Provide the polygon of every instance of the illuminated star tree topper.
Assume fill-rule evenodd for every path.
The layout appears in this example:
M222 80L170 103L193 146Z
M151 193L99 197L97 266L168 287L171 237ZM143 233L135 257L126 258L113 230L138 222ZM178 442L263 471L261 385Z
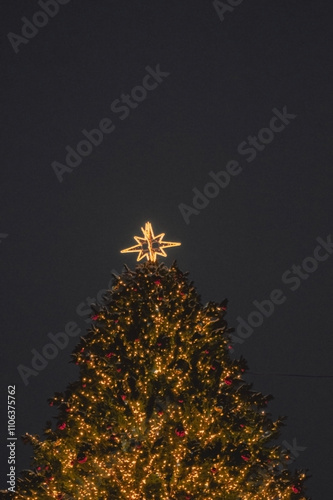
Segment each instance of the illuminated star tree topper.
M163 250L166 248L182 245L178 242L170 242L162 241L166 233L162 233L156 236L154 234L152 226L150 222L146 222L145 227L141 229L143 233L144 237L134 236L134 238L138 244L128 248L120 251L124 253L138 252L139 254L136 261L139 261L145 257L152 262L156 262L156 256L160 255L164 257L168 254Z

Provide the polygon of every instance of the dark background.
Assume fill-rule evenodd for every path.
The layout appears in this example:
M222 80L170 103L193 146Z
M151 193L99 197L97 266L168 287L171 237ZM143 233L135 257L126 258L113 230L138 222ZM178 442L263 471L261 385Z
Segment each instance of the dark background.
M333 255L324 262L293 293L281 278L284 272L313 254L317 236L325 239L332 231L332 33L333 9L331 1L285 0L245 0L221 21L211 1L183 1L73 0L59 7L58 14L15 54L6 33L21 34L22 15L31 20L40 7L36 1L15 0L2 7L2 79L3 83L0 252L1 270L1 429L1 488L6 487L6 393L8 384L17 384L17 437L26 432L41 434L46 421L54 414L46 400L78 376L77 368L68 362L76 337L36 376L31 376L25 386L16 367L21 364L31 368L32 348L40 352L49 341L47 334L61 332L69 321L76 321L84 334L87 316L79 316L75 308L109 284L111 269L121 271L124 262L134 267L135 255L120 255L120 249L135 244L133 238L148 219L152 222L156 233L166 232L166 240L183 242L181 247L168 251L167 265L176 258L182 270L188 270L204 302L229 297L228 324L236 327L238 315L245 319L255 308L252 302L267 299L274 288L282 289L287 299L241 344L235 344L235 356L243 355L248 361L255 389L276 396L270 407L273 416L289 415L280 439L304 447L292 466L311 469L307 492L315 500L331 500L332 428L332 358L331 293ZM80 130L96 128L103 117L112 118L115 128L60 184L51 166L52 161L64 163L67 144L74 147L84 138ZM218 173L230 159L238 160L243 170L186 225L178 206L181 202L191 206L194 186L202 192L212 170ZM171 74L123 121L109 109L112 102L142 82L146 66L157 67ZM284 108L297 117L250 162L236 151L239 144L269 124L274 108ZM17 469L28 468L31 449L17 441Z

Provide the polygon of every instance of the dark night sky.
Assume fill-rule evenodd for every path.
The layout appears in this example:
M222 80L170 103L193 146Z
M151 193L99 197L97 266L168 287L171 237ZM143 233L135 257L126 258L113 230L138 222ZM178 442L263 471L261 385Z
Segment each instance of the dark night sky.
M181 269L188 271L204 301L229 299L228 321L231 327L257 310L253 302L268 299L273 289L282 289L284 300L243 343L235 344L235 354L247 358L256 390L275 395L270 407L273 416L288 415L280 440L304 447L292 466L311 469L307 492L315 500L331 500L332 426L332 305L333 249L320 250L320 262L313 259L318 237L326 241L332 231L332 36L333 8L331 1L285 0L245 0L220 19L211 1L131 2L127 0L73 0L59 6L59 12L26 43L10 42L6 33L21 35L24 15L29 21L40 8L38 1L15 0L3 6L1 15L3 84L0 253L1 271L1 424L4 431L1 443L1 487L6 487L6 393L8 384L17 384L17 437L26 432L41 434L46 421L55 415L46 400L78 376L77 368L68 362L79 337L72 338L67 346L25 385L17 369L20 364L31 368L32 348L40 352L49 341L48 333L62 332L68 322L76 322L83 334L88 323L76 310L108 285L112 268L120 272L124 262L133 267L135 256L119 254L120 249L132 245L143 224L149 219L157 232L165 232L167 240L183 242L181 247L168 251L167 265L176 258ZM95 129L103 118L110 118L115 129L59 181L51 165L55 161L65 164L66 146L74 148L85 138L81 131ZM187 225L178 206L182 203L193 207L194 187L202 192L212 180L208 173L224 171L230 160L238 161L241 171L203 208L191 215ZM142 83L148 69L157 67L168 76L126 115L112 111L110 105ZM28 468L31 449L17 441L17 468ZM270 132L266 127L281 127L281 120L273 121L273 109L282 110L293 116L280 132ZM260 133L252 162L246 144ZM293 265L305 266L309 271L296 281Z

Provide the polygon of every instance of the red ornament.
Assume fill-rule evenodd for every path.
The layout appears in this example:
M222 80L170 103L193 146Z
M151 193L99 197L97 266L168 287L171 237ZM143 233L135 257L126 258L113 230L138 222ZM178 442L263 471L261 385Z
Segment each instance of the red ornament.
M84 352L85 349L83 348L82 347L80 351L81 353Z
M39 466L35 469L38 471L42 470L42 468L43 467Z
M110 352L105 355L107 356L105 357L110 358L114 355L116 355L112 352Z
M86 462L88 457L86 456L79 456L81 457L77 459L78 463L84 463Z
M157 280L153 282L157 285L160 285L161 283L161 281L159 280Z
M180 398L179 400L178 398L178 402L182 404L184 401L184 400Z
M212 371L216 370L216 367L212 365L210 368L212 369L210 370L214 370Z
M227 385L231 385L232 383L232 379L230 377L226 377L224 380L225 384Z
M124 402L126 399L126 395L121 395L121 398Z
M228 308L224 306L223 305L221 309L224 311L228 310L226 309Z
M158 415L161 416L165 413L161 410L159 412L158 410Z
M137 338L136 337L135 342L140 342L140 340L141 339Z
M54 404L54 402L52 401L49 403L49 406L51 406L51 408Z
M117 372L121 372L121 368L117 368Z
M119 319L115 319L114 321L115 323L119 323Z
M57 425L59 426L57 426L59 430L63 430L65 429L67 424L65 423L67 422L63 422L63 423Z
M98 314L94 314L94 316L91 316L91 319L95 321L97 318L98 320Z
M244 461L248 461L250 458L250 454L248 453L244 453L246 454L242 454L241 457Z
M204 352L205 354L209 354L210 351L209 350L205 350Z
M301 491L301 489L294 485L292 487L292 491L295 493L300 493Z
M177 428L176 427L175 432L178 437L184 437L185 435L185 430L182 428Z
M216 474L217 472L217 468L216 467L212 467L211 470L212 474Z
M69 407L68 408L67 407L65 411L67 412L70 412L71 410L71 408Z

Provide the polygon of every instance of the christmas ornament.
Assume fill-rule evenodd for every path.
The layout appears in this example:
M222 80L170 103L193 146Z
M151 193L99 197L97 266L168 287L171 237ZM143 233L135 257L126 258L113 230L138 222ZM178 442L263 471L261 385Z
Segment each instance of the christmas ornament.
M176 435L179 437L184 437L185 435L185 429L182 427L177 427L175 430Z
M77 462L81 464L86 462L88 458L87 456L83 454L79 454L77 457Z
M181 245L181 243L171 242L166 242L162 241L165 234L166 233L162 233L156 236L154 235L151 223L146 221L145 228L141 228L143 233L144 237L140 237L136 236L134 238L138 244L134 246L128 248L121 251L121 253L128 253L135 252L139 253L137 260L138 261L146 257L149 261L155 262L157 254L165 257L167 255L164 249L167 248Z
M249 452L245 452L241 454L241 458L245 461L249 461L249 460L251 456L251 454Z

